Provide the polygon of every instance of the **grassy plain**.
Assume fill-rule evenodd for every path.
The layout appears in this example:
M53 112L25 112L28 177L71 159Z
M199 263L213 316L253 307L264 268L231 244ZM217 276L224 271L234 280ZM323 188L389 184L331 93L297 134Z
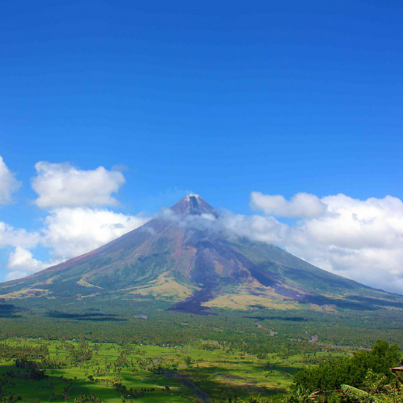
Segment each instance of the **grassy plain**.
M135 300L99 299L95 297L78 300L52 300L52 310L39 298L8 302L0 306L0 383L2 390L21 396L23 402L97 402L96 397L105 402L197 402L240 402L252 394L270 395L285 392L292 382L293 375L298 368L318 363L320 358L349 354L359 348L371 348L378 338L403 345L403 310L370 307L364 311L360 305L357 311L339 309L330 313L309 310L310 305L300 305L297 309L279 310L257 305L247 311L234 311L215 308L207 311L208 315L195 315L165 310L171 305L137 296ZM44 370L46 377L39 380L31 380L29 368L16 368L18 358L36 362L39 370ZM68 388L68 400L63 396Z
M97 343L15 338L4 340L1 344L0 378L3 384L3 390L21 396L23 402L64 402L63 390L72 382L68 401L73 401L83 395L89 396L94 394L106 403L119 403L125 400L125 394L119 391L114 384L118 383L136 391L135 395L138 402L164 402L215 401L245 398L251 394L269 395L287 390L291 383L293 373L299 368L303 366L305 361L303 355L295 355L282 359L276 354L269 354L263 360L244 352L221 348L213 343L208 343L202 349L189 346L175 346L169 347L142 345L131 345L121 346L115 343ZM33 381L28 378L28 371L15 365L16 357L22 356L35 361L41 367L51 364L54 368L45 369L45 379ZM47 360L35 355L39 347L45 347L48 352ZM83 359L86 355L79 351L91 351L90 358ZM317 358L328 353L317 353Z

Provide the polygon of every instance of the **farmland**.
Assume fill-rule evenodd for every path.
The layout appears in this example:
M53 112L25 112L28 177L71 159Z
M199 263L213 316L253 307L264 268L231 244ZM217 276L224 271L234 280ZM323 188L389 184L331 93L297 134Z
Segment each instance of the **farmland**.
M2 306L0 321L0 381L2 393L12 402L20 397L22 402L127 402L243 402L251 396L273 399L281 398L291 390L298 370L352 355L353 351L366 351L372 347L378 338L394 343L403 344L403 319L399 310L384 309L361 311L340 310L332 314L302 309L281 311L258 307L245 312L213 308L205 315L193 315L166 310L169 305L161 302L139 299L135 301L101 300L81 301L70 304L55 301L53 311L47 310L35 299L25 299L14 305L12 300Z
M98 398L105 402L115 403L134 398L140 402L179 402L221 400L225 401L245 398L251 394L259 393L263 396L286 392L291 383L293 374L314 356L310 354L289 356L285 360L277 354L268 354L264 359L211 342L202 344L199 348L188 346L158 346L127 344L122 346L115 343L94 343L86 341L56 341L37 339L12 338L4 340L1 344L0 378L5 391L12 392L21 397L23 401L53 401L57 402L72 401L94 401ZM36 363L38 372L45 371L36 379L32 373L32 367L31 363ZM324 357L329 353L316 353L316 358Z

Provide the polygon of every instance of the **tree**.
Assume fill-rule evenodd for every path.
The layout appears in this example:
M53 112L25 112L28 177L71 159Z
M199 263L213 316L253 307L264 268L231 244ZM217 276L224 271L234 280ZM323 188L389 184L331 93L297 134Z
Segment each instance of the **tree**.
M343 357L334 359L330 358L326 361L322 361L315 367L309 367L298 371L294 378L294 387L295 391L299 387L306 389L312 392L316 390L324 390L339 389L343 383L351 386L360 388L364 385L364 381L369 370L377 374L385 375L388 380L393 380L393 375L389 369L399 364L401 357L398 344L389 345L386 341L377 340L372 350L368 351L362 350L356 353L351 357Z

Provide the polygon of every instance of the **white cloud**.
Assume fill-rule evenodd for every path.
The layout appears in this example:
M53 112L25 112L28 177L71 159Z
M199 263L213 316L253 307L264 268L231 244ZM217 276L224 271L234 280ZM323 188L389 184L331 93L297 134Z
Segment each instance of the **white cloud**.
M281 233L282 237L276 244L283 247L290 252L319 267L371 286L401 293L403 292L403 203L400 199L390 196L381 199L373 198L365 200L354 199L342 194L317 199L324 207L320 213L307 216L305 201L300 202L302 206L298 206L298 200L296 196L292 199L294 211L300 211L300 219ZM263 194L261 200L267 200ZM274 232L269 228L269 233Z
M299 193L293 196L289 202L282 195L265 195L259 192L252 192L250 198L250 205L253 210L261 210L267 214L271 214L275 216L288 217L311 217L319 215L325 211L326 207L317 196L305 193Z
M134 216L126 215L103 209L79 208L60 208L52 211L45 219L45 226L41 243L50 249L51 254L54 259L61 260L65 260L77 256L95 249L146 223L150 219L140 216Z
M46 162L38 162L35 166L38 175L32 180L32 187L39 197L34 202L40 207L81 206L117 205L117 200L111 195L117 192L125 182L124 176L121 172L113 170L109 171L103 167L99 167L94 170L80 170L72 166L68 163L59 164Z
M58 262L83 254L99 247L146 223L149 219L141 215L135 216L127 215L104 209L87 207L91 205L105 205L118 203L111 195L117 192L125 180L122 173L114 170L108 171L102 167L89 171L80 170L68 164L53 164L46 162L38 162L35 166L38 175L32 180L32 187L39 196L35 203L39 206L51 208L44 220L44 227L37 232L29 232L23 229L17 229L0 221L0 247L12 246L16 249L9 256L8 268L11 272L6 276L6 280L19 278L35 272ZM52 262L41 262L35 259L29 249L39 244L45 246L52 257ZM2 167L0 158L0 176Z
M173 221L181 227L191 228L206 231L210 231L220 236L232 238L235 237L243 237L250 238L251 240L277 244L282 242L288 229L288 226L278 221L273 217L266 217L258 215L249 216L237 214L233 214L227 211L216 216L212 214L188 215L184 217L176 214L170 209L164 209L158 214L158 218L166 220Z
M322 199L322 201L327 207L327 213L321 216L306 220L300 227L304 234L316 242L337 247L354 249L371 248L393 248L397 246L403 246L403 204L401 200L387 195L384 199L378 199L372 198L364 201L353 199L342 194L335 196L329 196Z
M257 215L248 216L242 215L225 215L222 219L222 224L225 228L228 235L234 234L239 237L245 237L254 241L258 241L273 244L277 244L281 243L285 236L288 227L285 224L281 223L272 217L265 217Z
M30 251L19 246L15 247L15 251L10 254L7 267L10 271L5 278L6 281L21 278L33 273L41 270L49 266L47 264L39 261L35 259Z
M40 232L34 232L30 233L23 229L16 229L0 221L0 247L12 246L16 249L10 254L7 269L11 271L5 277L5 281L24 277L63 261L91 251L105 244L146 223L150 219L143 216L131 216L104 209L78 208L61 208L52 210L44 221L44 226ZM50 262L42 262L35 259L29 249L39 245L47 247L52 258Z
M40 234L37 232L29 232L24 229L17 229L3 222L0 222L0 247L11 246L17 247L18 246L27 247L27 248L36 246L40 240Z
M15 179L15 174L10 171L4 162L2 157L0 155L0 204L6 204L11 202L12 198L12 194L18 190L22 183Z

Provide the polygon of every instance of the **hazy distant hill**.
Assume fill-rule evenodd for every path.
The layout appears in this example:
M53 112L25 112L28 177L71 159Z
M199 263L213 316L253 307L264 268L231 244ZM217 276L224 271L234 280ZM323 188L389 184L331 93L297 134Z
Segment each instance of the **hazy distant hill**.
M143 298L168 300L172 302L172 309L199 312L207 307L225 307L235 309L245 309L249 307L265 307L279 309L288 309L299 307L331 312L338 308L345 308L358 310L373 309L377 306L388 306L403 308L403 297L368 287L317 268L275 246L227 236L211 224L220 217L220 213L208 204L199 195L187 195L175 205L157 218L98 249L25 278L0 284L0 299L15 299L31 297L51 302L55 298L83 299L106 296L123 299Z

